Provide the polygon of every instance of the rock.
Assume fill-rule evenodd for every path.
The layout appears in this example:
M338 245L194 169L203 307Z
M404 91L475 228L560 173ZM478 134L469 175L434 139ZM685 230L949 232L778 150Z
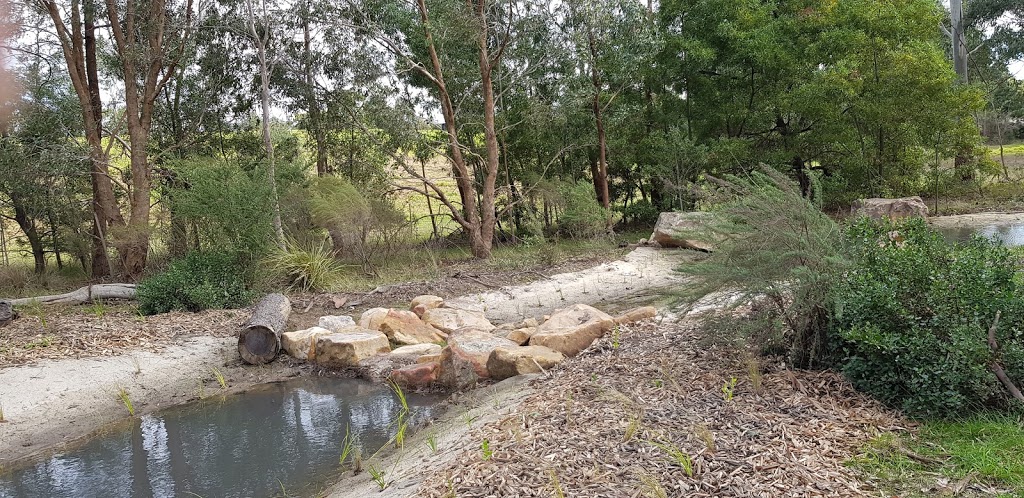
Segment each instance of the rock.
M650 239L651 243L656 243L665 248L683 248L709 252L713 250L713 246L709 241L697 240L692 232L701 229L712 214L705 212L662 212L659 217Z
M527 318L520 323L518 328L535 328L539 326L540 322L534 318Z
M391 310L387 308L371 308L362 313L358 322L358 326L370 330L379 330L379 325Z
M443 342L447 339L447 335L423 321L414 312L392 309L382 318L375 317L371 322L377 322L375 329L384 333L389 339L398 344L408 345L438 343Z
M446 385L455 389L460 389L474 384L481 378L489 377L487 362L490 355L493 350L500 347L518 347L515 343L506 339L494 336L486 332L472 329L464 329L450 336L447 346L442 350L440 380Z
M398 355L391 353L381 354L364 359L359 364L358 370L361 377L374 382L381 382L389 378L391 374L394 370L416 364L417 356L411 355Z
M532 336L536 331L536 327L525 327L512 330L505 330L500 332L496 332L495 335L505 338L520 345L524 345L527 344Z
M442 356L441 352L436 354L432 354L424 355L417 357L416 363L425 363L436 362L440 363Z
M387 336L380 332L356 327L340 332L317 336L316 343L316 363L330 367L352 367L359 366L360 362L382 353L390 352L390 346Z
M480 331L489 332L495 329L495 326L486 318L482 312L471 311L451 308L437 308L426 310L423 315L423 320L430 325L446 333L450 334L462 328L471 328Z
M297 359L304 360L314 360L316 357L316 337L337 332L323 327L311 327L313 328L283 333L281 337L282 348L291 356Z
M597 339L612 329L615 325L614 319L609 315L585 304L578 304L568 308L557 310L551 317L538 327L536 333L530 338L529 345L544 346L555 350L567 356L574 356L588 347Z
M534 373L539 373L556 365L566 358L562 353L543 346L520 346L518 347L502 347L494 349L489 356L487 363L488 372L493 379L500 380L519 375Z
M412 301L410 301L409 306L410 309L414 309L418 306L423 306L424 309L432 309L436 307L440 307L444 305L444 300L437 296L433 296L429 294L414 297Z
M620 325L628 323L631 323L653 318L656 316L657 310L652 306L645 306L632 309L614 318L615 322Z
M9 302L0 300L0 326L6 325L8 323L18 318L18 314L14 309L12 304Z
M351 317L346 315L338 315L336 316L323 316L319 318L318 325L321 328L337 332L344 329L356 326L355 320Z
M851 209L851 215L861 215L876 219L887 217L893 219L899 219L911 217L919 217L926 218L928 214L928 207L919 196L892 199L876 198L861 199L854 202Z
M390 377L394 382L403 387L412 388L423 388L428 387L434 384L438 381L441 369L441 365L436 362L430 362L428 363L416 364L401 368L392 371Z
M409 355L418 357L426 355L439 355L443 347L437 344L418 344L416 345L409 345L400 347L393 350L390 354L397 355Z

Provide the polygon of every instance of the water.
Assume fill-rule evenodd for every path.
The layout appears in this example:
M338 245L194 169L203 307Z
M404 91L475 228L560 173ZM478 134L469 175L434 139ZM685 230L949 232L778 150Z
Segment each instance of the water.
M258 497L281 496L309 496L323 489L339 471L338 463L347 425L359 439L365 455L383 446L395 432L392 422L401 408L397 397L386 387L354 379L309 377L264 386L239 395L210 398L197 403L175 407L135 419L128 427L114 428L72 450L0 474L0 498L31 497ZM407 395L414 423L431 416L441 396Z
M1020 246L1024 246L1024 224L1014 224L996 224L981 226L966 226L943 228L938 229L949 242L969 240L973 234L977 234L990 239L1001 241L1004 245L1012 247Z

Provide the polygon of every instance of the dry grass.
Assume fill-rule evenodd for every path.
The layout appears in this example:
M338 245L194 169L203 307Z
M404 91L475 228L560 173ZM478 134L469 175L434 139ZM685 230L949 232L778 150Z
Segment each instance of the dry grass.
M453 491L456 496L552 496L552 474L565 496L877 496L878 491L846 464L875 435L903 429L903 420L853 389L838 374L777 370L764 373L759 394L745 375L747 365L729 350L700 346L698 333L685 325L648 323L623 328L620 347L614 349L608 337L552 373L554 377L536 380L539 394L527 399L515 414L495 423L475 428L467 440L489 440L494 451L487 461L467 447L451 465L434 473L424 486L423 495L440 497ZM720 388L736 376L733 400L726 402ZM678 382L651 382L669 376Z

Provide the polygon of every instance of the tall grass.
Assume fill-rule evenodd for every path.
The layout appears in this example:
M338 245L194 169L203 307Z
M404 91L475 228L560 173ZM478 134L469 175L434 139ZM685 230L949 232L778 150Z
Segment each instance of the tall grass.
M264 261L271 271L281 277L287 282L290 289L298 289L304 291L328 291L337 280L339 274L342 270L342 266L335 258L326 241L302 244L290 239L283 250L278 249L269 255Z

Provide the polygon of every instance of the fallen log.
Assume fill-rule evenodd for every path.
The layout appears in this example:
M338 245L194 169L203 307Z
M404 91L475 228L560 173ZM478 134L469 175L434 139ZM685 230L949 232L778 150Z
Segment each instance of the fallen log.
M249 320L240 331L238 343L238 351L243 361L249 364L257 365L268 363L275 358L281 347L281 341L280 337L287 323L291 310L291 304L287 297L281 294L275 293L264 297L257 303Z
M30 305L34 303L43 304L80 304L89 303L97 300L116 299L131 300L136 298L136 284L118 283L113 284L100 284L83 287L71 292L63 294L33 297L8 300L10 304L15 306Z
M14 320L18 317L17 313L10 302L0 300L0 326L6 325L8 323Z

